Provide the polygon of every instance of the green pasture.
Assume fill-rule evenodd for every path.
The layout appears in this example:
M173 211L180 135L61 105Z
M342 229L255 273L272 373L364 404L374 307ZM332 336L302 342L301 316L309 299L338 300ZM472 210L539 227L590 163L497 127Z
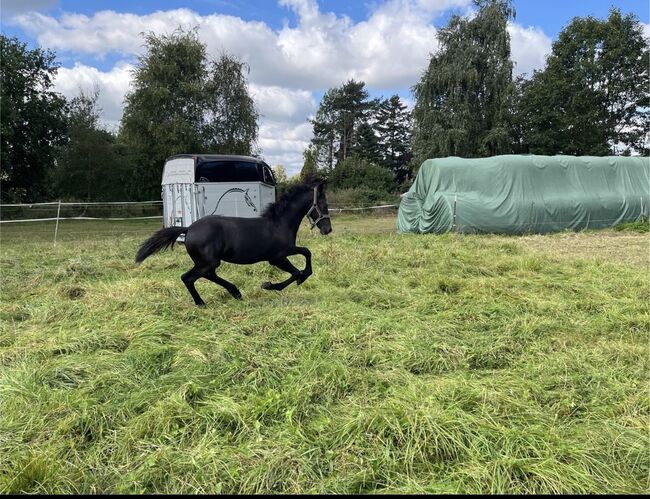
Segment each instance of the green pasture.
M648 231L606 231L519 237L395 234L395 217L338 217L332 219L334 232L326 238L302 228L298 243L312 250L314 275L301 286L292 285L280 293L260 290L261 282L284 280L284 274L264 263L250 266L223 265L218 273L238 286L244 297L239 302L208 280L196 283L207 307L195 307L179 276L191 266L183 246L153 256L137 267L133 261L138 245L161 225L157 220L129 222L63 221L53 245L54 224L3 224L0 228L0 493L648 493L650 460ZM302 269L302 258L290 258Z

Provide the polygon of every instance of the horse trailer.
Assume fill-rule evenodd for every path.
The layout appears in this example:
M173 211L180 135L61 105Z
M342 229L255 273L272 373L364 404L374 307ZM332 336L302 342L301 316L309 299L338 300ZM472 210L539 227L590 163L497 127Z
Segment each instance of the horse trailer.
M166 159L162 179L163 224L165 228L179 226L187 227L200 218L210 215L217 215L248 218L259 217L266 207L274 202L276 197L275 180L271 168L259 158L243 156L202 154L179 154Z

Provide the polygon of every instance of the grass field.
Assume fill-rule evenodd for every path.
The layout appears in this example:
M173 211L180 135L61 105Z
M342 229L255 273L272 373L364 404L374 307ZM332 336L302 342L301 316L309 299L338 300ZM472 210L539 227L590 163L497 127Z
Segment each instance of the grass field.
M191 265L184 248L153 256L137 268L132 262L139 243L159 226L159 222L62 222L57 246L52 245L53 226L14 224L1 226L0 381L0 493L65 493L641 493L649 491L650 458L648 233L612 230L524 237L394 234L395 218L335 217L331 236L322 237L303 229L298 241L313 252L314 275L300 287L293 285L280 293L260 290L261 282L285 278L265 263L251 266L222 265L219 274L239 286L245 299L236 302L223 289L203 280L196 284L208 307L196 308L179 278Z

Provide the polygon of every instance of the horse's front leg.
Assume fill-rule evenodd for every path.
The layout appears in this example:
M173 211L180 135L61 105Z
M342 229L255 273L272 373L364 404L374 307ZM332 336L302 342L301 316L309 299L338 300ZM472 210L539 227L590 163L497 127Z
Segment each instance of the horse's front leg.
M269 260L270 264L282 270L291 274L290 278L282 282L274 284L270 282L266 282L262 284L262 288L268 290L277 290L279 291L283 289L293 282L299 279L302 273L285 257L273 260Z
M300 272L300 276L296 280L298 285L302 284L312 273L311 257L311 253L309 249L305 247L293 247L291 254L299 254L305 257L306 261L305 269Z

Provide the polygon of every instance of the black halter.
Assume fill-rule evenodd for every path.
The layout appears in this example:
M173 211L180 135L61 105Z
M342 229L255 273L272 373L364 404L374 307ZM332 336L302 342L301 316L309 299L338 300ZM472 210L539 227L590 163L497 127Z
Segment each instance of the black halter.
M312 230L321 220L330 218L330 214L323 215L319 208L317 204L317 187L313 187L314 195L313 203L306 215L311 221L311 225L310 230ZM319 218L315 219L311 215L311 214L315 210Z

